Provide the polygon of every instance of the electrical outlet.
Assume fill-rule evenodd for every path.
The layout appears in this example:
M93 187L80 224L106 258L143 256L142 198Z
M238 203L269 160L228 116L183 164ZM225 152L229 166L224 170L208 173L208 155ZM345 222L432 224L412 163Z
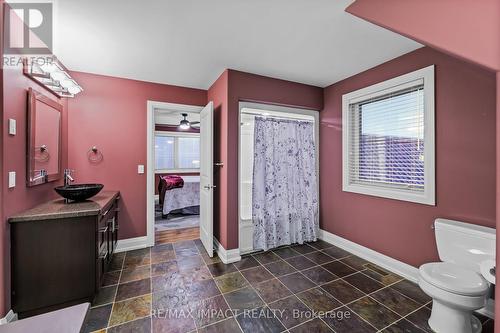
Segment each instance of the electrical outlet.
M14 188L16 185L16 172L14 171L12 171L8 173L8 188Z
M138 174L144 174L145 170L144 165L138 165Z

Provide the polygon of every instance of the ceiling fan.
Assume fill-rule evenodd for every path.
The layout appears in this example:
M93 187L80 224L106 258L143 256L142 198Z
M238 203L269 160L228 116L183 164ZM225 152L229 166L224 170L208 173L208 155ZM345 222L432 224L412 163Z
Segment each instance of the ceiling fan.
M183 130L186 130L190 128L199 128L199 126L200 122L198 121L191 122L188 120L187 119L188 114L187 113L183 113L180 115L184 118L180 121L179 126L179 128Z

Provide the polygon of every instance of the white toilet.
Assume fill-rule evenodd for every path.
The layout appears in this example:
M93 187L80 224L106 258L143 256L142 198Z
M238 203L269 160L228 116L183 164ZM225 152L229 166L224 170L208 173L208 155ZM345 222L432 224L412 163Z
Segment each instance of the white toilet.
M419 285L423 291L433 299L431 316L428 322L431 328L438 333L481 333L481 324L477 318L472 315L473 311L484 307L490 285L485 278L494 283L494 276L489 270L494 267L495 253L495 229L456 221L441 219L435 219L435 234L438 252L441 262L423 264L419 269Z

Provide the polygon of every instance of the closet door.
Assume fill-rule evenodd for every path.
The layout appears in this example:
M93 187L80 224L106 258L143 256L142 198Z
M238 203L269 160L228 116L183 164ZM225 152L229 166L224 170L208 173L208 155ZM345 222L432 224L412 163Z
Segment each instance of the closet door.
M200 194L200 238L209 256L213 257L213 189L216 187L213 184L213 102L209 102L205 108L200 113Z

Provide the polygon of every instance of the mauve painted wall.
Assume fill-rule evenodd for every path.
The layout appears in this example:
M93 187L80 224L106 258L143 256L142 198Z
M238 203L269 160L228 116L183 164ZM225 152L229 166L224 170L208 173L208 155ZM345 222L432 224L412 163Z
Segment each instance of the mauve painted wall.
M2 273L0 277L5 287L1 290L3 302L0 307L0 313L5 314L10 308L10 253L9 246L10 242L9 227L6 221L8 217L36 205L57 197L53 189L56 185L60 185L61 181L53 182L28 188L26 184L26 162L27 92L29 87L61 103L64 107L62 114L62 165L64 169L67 165L67 144L68 140L67 123L67 99L58 99L52 95L22 74L22 67L4 67L3 72L3 121L6 125L9 118L17 119L17 135L11 136L5 130L2 140L4 155L2 167L6 178L8 171L16 171L16 187L9 190L7 181L3 181L3 213L2 217L3 223L1 230L4 247L2 257Z
M4 210L4 189L5 175L3 167L4 160L5 160L3 152L3 144L0 144L0 174L2 175L0 178L0 219L1 223L0 230L0 295L0 316L3 317L6 313L6 303L10 304L10 300L7 300L8 294L10 297L10 287L6 285L7 279L5 278L7 270L6 267L6 262L8 262L9 254L8 240L6 236L6 226ZM0 137L4 142L4 116L3 93L3 66L0 66ZM0 55L3 55L3 35L4 31L3 27L4 5L4 0L0 0Z
M500 216L500 152L499 154L500 148L500 89L500 72L497 72L496 75L496 177L496 216ZM495 288L495 317L500 319L500 288ZM496 247L496 266L499 267L500 261L500 232L497 228ZM500 332L500 320L495 320L495 332Z
M239 101L248 101L317 110L323 109L323 88L287 81L228 69L228 92L227 111L227 146L221 145L227 152L224 168L227 175L226 186L221 194L222 200L226 202L227 208L225 225L227 226L227 238L226 243L222 243L226 249L233 249L238 248L238 229L239 225L238 208L238 165Z
M208 101L213 101L214 113L214 162L227 161L227 144L228 140L227 133L228 129L227 114L228 82L228 70L225 70L208 90ZM227 200L225 199L227 194L227 166L221 167L214 167L214 183L218 187L214 189L214 221L213 226L214 236L227 250Z
M413 39L422 43L453 55L476 63L497 71L500 70L500 0L483 0L479 1L467 0L442 0L438 1L426 0L357 0L345 10L349 13Z
M73 76L83 87L85 91L69 102L70 112L68 125L69 133L69 143L68 162L70 167L76 170L74 175L76 182L102 182L107 190L120 190L122 199L120 239L137 237L146 235L146 174L137 174L137 165L141 164L146 165L146 134L147 100L204 106L207 98L206 91L202 90L103 76L72 71ZM87 160L87 152L94 144L103 151L104 159L100 164L94 165Z
M417 50L335 84L325 89L325 108L320 114L321 123L320 136L320 173L321 227L330 232L414 266L438 259L434 233L430 228L435 218L440 217L448 218L495 227L495 136L495 77L494 73L426 47ZM342 109L341 100L343 94L428 66L435 64L436 90L436 185L437 206L430 206L346 192L342 192Z

